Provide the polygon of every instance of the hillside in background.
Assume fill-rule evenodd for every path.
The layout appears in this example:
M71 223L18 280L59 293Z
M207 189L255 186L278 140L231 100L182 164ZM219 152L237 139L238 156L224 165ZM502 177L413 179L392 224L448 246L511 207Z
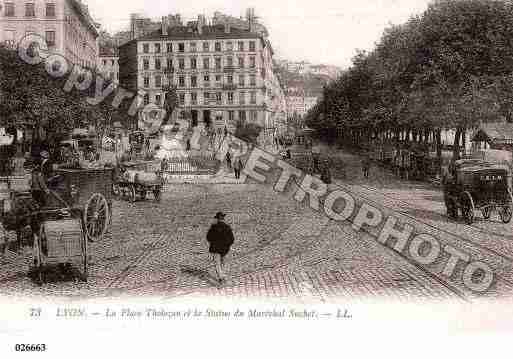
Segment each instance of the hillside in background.
M308 97L320 97L322 94L324 84L325 85L329 82L336 79L341 72L341 69L334 66L324 65L315 65L304 62L292 62L285 60L279 60L274 63L275 71L279 77L286 94L293 96L298 95Z

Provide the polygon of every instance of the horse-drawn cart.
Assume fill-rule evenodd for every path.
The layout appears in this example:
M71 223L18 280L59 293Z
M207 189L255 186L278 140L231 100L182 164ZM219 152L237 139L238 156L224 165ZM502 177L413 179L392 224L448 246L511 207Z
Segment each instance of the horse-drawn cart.
M126 170L126 168L123 172L119 173L115 181L112 186L112 190L114 195L128 198L131 202L135 202L139 198L143 200L146 199L148 191L152 193L156 201L160 201L164 180L161 173L158 171L136 170L132 169Z
M511 186L511 173L507 166L488 163L478 159L472 159L470 160L460 160L455 163L452 177L445 180L444 187L444 201L447 209L447 213L449 217L457 218L460 210L468 225L474 222L476 209L481 211L484 219L489 219L494 211L498 213L503 223L509 223L513 215L513 196Z
M104 235L111 220L111 190L113 168L103 169L56 169L57 179L49 188L49 192L45 197L44 203L36 202L27 191L20 192L12 191L9 196L10 205L4 207L10 210L2 216L2 224L6 230L19 232L22 228L30 226L33 237L33 255L32 272L36 274L36 280L40 283L44 282L45 268L49 265L58 265L64 268L71 268L72 263L79 270L82 280L87 280L87 265L88 259L87 242L100 239Z

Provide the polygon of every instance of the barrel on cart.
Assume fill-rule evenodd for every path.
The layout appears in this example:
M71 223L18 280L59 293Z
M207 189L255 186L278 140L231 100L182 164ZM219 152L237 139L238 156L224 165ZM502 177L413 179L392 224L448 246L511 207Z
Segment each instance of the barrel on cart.
M59 209L42 211L36 215L41 217L38 235L34 236L34 244L33 248L34 258L33 265L31 270L35 275L36 280L40 285L46 282L46 268L50 265L57 265L69 272L73 268L77 268L83 281L87 281L88 271L88 263L87 240L84 231L83 219L80 211L75 211L64 208Z

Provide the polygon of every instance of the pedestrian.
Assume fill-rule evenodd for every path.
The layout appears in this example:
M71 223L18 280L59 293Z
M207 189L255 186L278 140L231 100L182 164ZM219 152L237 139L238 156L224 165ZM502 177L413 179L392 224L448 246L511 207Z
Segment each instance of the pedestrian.
M186 150L188 153L191 149L191 144L190 139L187 139L186 144Z
M53 183L54 178L53 163L51 162L49 153L46 151L42 151L40 154L41 161L40 164L40 170L42 174L43 178L43 180L47 185Z
M225 264L225 258L234 242L234 236L231 228L224 220L226 216L223 212L217 212L214 218L218 221L211 226L207 234L207 241L209 244L209 253L212 255L215 263L218 282L222 283L226 281Z
M363 174L364 178L368 178L369 176L370 161L368 157L366 156L365 156L362 161L362 166Z
M229 150L226 154L226 161L228 169L231 170L232 166L231 161L231 154Z
M321 178L322 181L326 184L331 184L332 182L331 178L331 174L329 166L329 163L326 161L324 164L322 171Z
M164 157L161 161L161 172L164 173L166 172L164 171L167 171L168 164L167 157Z
M43 168L43 163L39 161L34 167L32 171L31 178L31 193L32 199L38 203L40 207L45 207L47 200L47 196L50 192L47 185L46 179L43 173L42 166Z
M235 177L236 179L240 179L241 171L243 167L242 161L240 157L238 157L235 162L234 165Z

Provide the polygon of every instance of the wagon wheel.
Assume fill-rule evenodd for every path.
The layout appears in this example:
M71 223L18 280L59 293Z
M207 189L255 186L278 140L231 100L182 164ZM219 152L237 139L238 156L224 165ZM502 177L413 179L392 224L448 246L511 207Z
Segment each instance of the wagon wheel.
M510 201L503 206L501 212L500 210L500 215L502 222L506 224L510 222L512 218L513 196L513 195L510 189L508 189L508 196Z
M489 220L491 216L491 212L492 212L490 207L486 207L482 209L482 214L484 218L485 219Z
M108 225L109 219L109 208L108 203L106 199L103 195L99 193L94 193L89 199L86 204L84 212L84 225L87 237L90 240L96 240L102 238L106 231Z
M158 202L160 202L161 198L161 192L160 188L156 188L158 189L154 189L153 192L155 199Z
M462 211L463 217L464 217L467 224L470 225L473 223L474 219L474 209L475 211L474 203L472 197L469 192L465 191L463 194L462 202L463 206Z
M511 206L505 206L501 208L500 215L502 222L506 224L511 222L512 216L512 211Z
M129 188L129 198L130 202L135 203L137 198L137 194L136 189L134 185L131 185Z

